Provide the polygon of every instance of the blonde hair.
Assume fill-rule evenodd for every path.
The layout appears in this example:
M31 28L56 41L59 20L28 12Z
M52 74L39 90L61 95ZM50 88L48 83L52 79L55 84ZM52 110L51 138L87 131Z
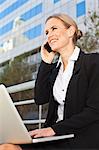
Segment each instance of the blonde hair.
M81 30L79 30L77 25L75 21L69 16L65 14L55 14L53 15L52 15L47 18L45 24L49 19L54 18L56 18L62 21L63 23L66 27L67 28L71 27L69 26L74 26L75 27L75 31L73 39L74 44L76 44L77 40L81 38L82 36L83 35Z

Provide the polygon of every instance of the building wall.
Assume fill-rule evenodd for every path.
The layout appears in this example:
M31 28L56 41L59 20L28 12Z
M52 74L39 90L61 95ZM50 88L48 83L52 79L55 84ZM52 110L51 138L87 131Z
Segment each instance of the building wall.
M88 13L89 9L91 11L98 10L99 8L99 0L0 0L0 82L4 84L8 87L14 85L19 85L20 88L19 88L21 92L17 92L11 95L14 102L17 102L21 100L29 100L29 101L33 99L34 95L34 90L21 91L21 87L22 87L21 83L24 83L28 81L35 80L37 73L37 72L41 59L39 51L41 45L45 37L44 32L44 23L47 17L52 14L61 12L66 13L73 17L82 31L85 32L86 29L83 22ZM23 119L38 119L40 115L38 115L38 107L37 107L34 102L32 106L32 104L28 105L16 106L19 111L22 118ZM47 106L45 105L44 104L43 109L42 118L45 118L47 110ZM20 60L19 56L21 55L22 61L15 61L17 60L15 59ZM30 130L30 125L28 126L29 130ZM1 74L3 78L1 80ZM3 73L4 69L6 71ZM23 57L24 55L25 53L25 57ZM12 64L12 68L10 68L11 66ZM33 130L33 125L32 128Z
M46 18L50 15L54 13L58 13L61 12L69 14L70 16L74 18L78 25L81 30L82 28L83 32L85 32L85 28L83 23L85 17L88 13L88 11L91 11L98 10L99 6L99 0L49 0L12 0L14 1L8 0L0 0L0 50L5 52L6 50L6 53L2 53L0 57L0 63L1 63L12 58L20 55L24 53L32 50L40 46L41 46L42 42L44 39L44 23Z

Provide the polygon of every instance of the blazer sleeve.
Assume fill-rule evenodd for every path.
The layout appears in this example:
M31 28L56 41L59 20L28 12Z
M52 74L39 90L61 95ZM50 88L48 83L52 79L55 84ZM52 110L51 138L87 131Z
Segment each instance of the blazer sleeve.
M39 68L36 81L35 83L34 94L34 98L37 105L41 105L46 103L49 102L50 90L50 79L51 71L53 67L53 64L49 64L44 62L45 61L42 61Z
M78 132L82 129L85 128L90 125L97 121L99 121L99 54L93 54L89 55L86 55L84 62L85 62L87 75L88 75L89 85L86 101L86 104L84 108L83 107L83 111L77 114L73 115L69 118L61 121L53 125L52 126L52 127L56 134L60 135L61 134L67 134L72 133L76 134Z

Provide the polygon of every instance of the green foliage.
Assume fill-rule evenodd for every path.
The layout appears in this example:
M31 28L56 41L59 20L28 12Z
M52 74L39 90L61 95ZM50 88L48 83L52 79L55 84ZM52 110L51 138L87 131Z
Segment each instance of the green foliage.
M35 65L28 63L28 58L24 55L20 56L19 56L13 59L13 60L8 63L4 65L4 68L2 68L2 72L0 74L0 84L4 84L8 87L9 86L18 84L32 80L33 72L35 72L36 68L36 65ZM14 100L14 101L24 99L29 99L33 98L33 93L35 92L31 91L28 91L27 89L27 92L23 91L24 92L17 92L19 93L12 94L12 96Z
M91 13L90 11L88 17L87 16L84 22L86 28L86 32L82 38L78 41L78 45L80 46L82 50L89 52L96 51L99 49L99 15L95 12Z
M13 60L9 62L9 63L5 65L3 70L0 74L0 83L2 83L6 85L7 86L8 86L24 82L28 80L31 80L32 78L32 72L33 72L32 68L30 64L28 64L26 60L25 61L23 56L18 56L20 57L17 57Z
M7 62L9 63L4 64L4 67L2 68L2 72L0 72L0 83L2 83L6 85L7 87L12 85L19 84L23 82L25 82L31 80L32 80L32 76L36 69L36 65L34 64L32 64L28 62L28 58L26 54L19 56L15 58L11 61ZM14 102L22 100L26 100L33 99L34 95L34 90L32 89L33 90L28 89L30 90L22 91L15 93L10 94ZM34 103L33 105L27 105L17 106L17 108L20 114L23 119L27 117L26 116L32 113L32 112L37 115L38 114L38 110L36 105L35 107ZM35 119L35 118L31 118L34 119ZM33 117L33 115L31 116ZM28 117L27 118L28 120Z

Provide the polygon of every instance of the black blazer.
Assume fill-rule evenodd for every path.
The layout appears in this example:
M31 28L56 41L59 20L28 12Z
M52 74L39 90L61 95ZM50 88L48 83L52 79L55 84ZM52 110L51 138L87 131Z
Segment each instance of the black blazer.
M39 69L35 86L35 100L36 104L40 105L49 102L49 106L48 113L45 124L45 127L51 126L56 133L56 135L74 133L75 137L75 138L69 140L71 147L76 148L99 148L99 54L86 54L81 51L77 61L75 63L74 67L73 74L69 83L66 95L65 101L64 112L64 116L63 120L56 123L57 117L57 113L58 103L54 100L53 93L53 86L58 73L59 69L60 66L57 67L57 63L53 64L48 64L42 61Z

